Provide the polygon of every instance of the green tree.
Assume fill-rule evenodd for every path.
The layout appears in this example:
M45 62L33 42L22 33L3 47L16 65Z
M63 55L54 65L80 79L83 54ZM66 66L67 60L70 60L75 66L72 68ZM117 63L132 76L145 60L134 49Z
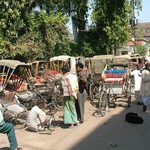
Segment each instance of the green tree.
M136 50L139 55L140 53L140 56L145 56L145 55L147 51L147 46L146 45L144 46L136 46Z
M19 58L20 55L25 61L30 60L30 61L34 59L48 59L52 56L57 54L57 55L65 53L70 53L70 47L71 39L66 27L66 24L68 20L62 13L55 14L51 9L47 10L48 8L48 4L51 4L50 1L46 1L50 3L45 3L39 0L36 1L32 0L27 1L23 0L20 0L19 3L14 0L9 1L4 1L0 2L0 7L2 10L0 13L0 22L1 26L0 27L0 54L5 58ZM35 9L35 8L39 6L39 9ZM55 9L51 5L50 9L51 8Z
M50 15L42 11L37 13L32 13L29 15L28 16L28 32L27 32L17 40L17 44L16 51L18 54L23 55L31 61L31 60L36 59L48 59L53 56L56 55L70 52L70 45L71 39L69 38L69 34L65 26L67 21L67 18L63 16L63 15L59 13L56 15Z
M17 38L18 38L20 30L25 26L25 25L22 18L21 19L22 14L22 10L25 8L26 0L18 0L20 1L13 0L9 1L11 0L5 0L0 1L0 27L1 35L4 39L8 40L13 43L15 43Z
M108 53L112 53L112 50L115 49L115 50L124 44L128 39L130 34L129 17L128 18L131 8L130 10L130 5L128 0L115 0L111 1L105 0L97 0L93 15L93 18L95 26L93 27L99 34L99 39L97 39L100 46L100 51L105 51Z
M139 24L138 26L137 24L136 31L136 38L143 38L143 37L145 33L145 31L143 27L141 27L143 26Z

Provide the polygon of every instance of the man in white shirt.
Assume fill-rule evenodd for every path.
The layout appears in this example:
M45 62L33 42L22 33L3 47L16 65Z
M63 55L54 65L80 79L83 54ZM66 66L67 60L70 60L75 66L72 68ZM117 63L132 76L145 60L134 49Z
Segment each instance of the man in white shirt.
M77 99L78 87L78 80L76 75L71 73L70 72L67 76L70 82L70 84L72 88L72 92L71 96L72 96L76 99Z
M35 132L44 130L45 125L48 121L46 118L46 113L41 109L44 108L45 102L42 100L38 100L37 103L37 105L32 108L28 115L27 120L28 129Z
M141 77L141 73L139 69L139 67L137 64L136 67L132 72L131 70L131 75L135 76L134 77L134 84L135 98L137 101L137 105L142 105L142 98L140 94L141 82L142 78Z
M10 144L10 149L13 150L22 150L22 148L19 148L18 145L17 140L15 134L14 126L10 123L6 123L4 120L1 108L0 111L0 133L7 134L8 139Z

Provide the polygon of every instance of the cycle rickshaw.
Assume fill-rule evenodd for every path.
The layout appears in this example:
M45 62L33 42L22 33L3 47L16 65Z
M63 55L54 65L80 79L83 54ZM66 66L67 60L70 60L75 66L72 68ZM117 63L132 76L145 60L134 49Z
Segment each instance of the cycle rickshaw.
M30 73L30 66L22 62L15 60L0 60L0 97L1 109L6 110L4 114L4 117L5 121L13 123L15 126L16 127L24 127L26 123L27 111L26 107L19 102L16 96L16 93L19 93L27 90L27 85L26 80L28 75L29 77Z
M114 55L95 55L97 56L92 56L94 57L90 58L91 65L90 63L91 67L91 79L89 87L89 96L92 102L93 101L96 99L96 101L99 97L99 95L101 91L101 86L102 76L101 76L106 67L112 62Z
M105 69L102 74L102 90L100 94L99 101L99 107L96 113L101 115L104 116L108 108L113 106L114 108L116 105L116 103L120 97L122 98L126 98L127 104L129 108L131 105L131 85L130 74L129 61L130 61L129 57L123 56L115 56L112 63L109 64L109 67L105 68Z
M49 76L53 77L54 89L54 93L56 93L55 95L55 99L57 99L59 103L57 105L58 108L62 108L63 106L62 93L61 80L60 82L62 75L62 73L61 68L65 66L69 67L70 68L70 72L74 74L76 74L76 66L75 66L77 62L82 62L84 65L85 61L85 58L83 57L76 57L65 55L59 55L61 56L57 56L50 58L50 62L49 66L48 73Z

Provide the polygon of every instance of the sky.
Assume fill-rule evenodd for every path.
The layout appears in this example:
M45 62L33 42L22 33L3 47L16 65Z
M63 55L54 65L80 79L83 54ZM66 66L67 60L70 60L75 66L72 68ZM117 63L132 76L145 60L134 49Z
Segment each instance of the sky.
M150 0L141 0L142 2L142 11L139 12L139 17L136 12L136 14L135 14L137 19L138 19L140 23L143 22L150 22Z

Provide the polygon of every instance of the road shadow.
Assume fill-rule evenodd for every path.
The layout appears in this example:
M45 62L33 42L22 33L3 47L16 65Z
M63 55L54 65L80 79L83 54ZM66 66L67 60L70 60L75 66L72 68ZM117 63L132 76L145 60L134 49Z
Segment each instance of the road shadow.
M127 106L122 107L121 105L111 109L110 111L114 114L109 116L109 110L104 117L99 116L99 119L104 119L102 118L106 117L105 122L101 123L96 129L83 139L71 148L69 150L119 150L142 150L140 149L148 150L149 148L149 140L145 140L150 138L149 126L150 124L150 115L147 114L142 112L142 106L139 106L134 103L136 102L132 102L131 108L125 107ZM137 113L144 119L144 123L142 124L135 124L129 123L125 121L125 115L129 112L133 112ZM123 110L119 112L113 112L114 109Z

